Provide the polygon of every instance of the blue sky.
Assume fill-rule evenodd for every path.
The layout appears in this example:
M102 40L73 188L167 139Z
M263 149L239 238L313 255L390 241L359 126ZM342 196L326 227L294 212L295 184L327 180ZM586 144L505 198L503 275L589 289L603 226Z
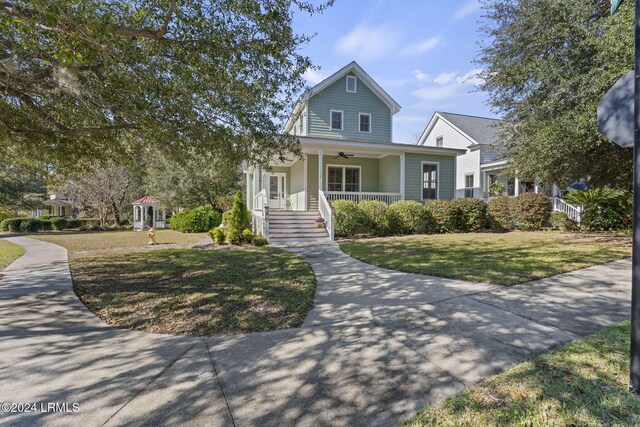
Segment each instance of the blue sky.
M403 108L394 118L394 142L414 142L436 110L491 117L495 117L486 104L486 95L474 90L478 66L472 62L479 48L478 22L482 12L479 0L336 0L335 5L323 13L311 16L298 12L294 17L294 29L299 33L316 36L300 51L311 58L314 63L322 68L318 71L313 70L306 73L307 83L312 86L355 59Z

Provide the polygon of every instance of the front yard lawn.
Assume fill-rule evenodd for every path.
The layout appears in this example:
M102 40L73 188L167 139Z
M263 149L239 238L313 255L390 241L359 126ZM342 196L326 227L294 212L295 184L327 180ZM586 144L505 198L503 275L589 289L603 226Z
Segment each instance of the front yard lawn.
M512 233L479 233L424 235L340 241L340 246L343 251L353 257L367 263L395 270L413 273L504 285L520 284L554 275L620 259L631 255L631 237L626 235L604 234L582 235L576 234L510 232Z
M429 408L404 424L411 427L426 426L601 426L621 425L630 426L640 426L640 397L628 392L629 372L630 322L626 321L582 339L571 342L551 352L519 365L499 375L492 377L435 407Z
M57 244L67 248L69 252L91 250L118 248L126 248L143 247L147 245L148 239L146 232L130 231L113 231L103 232L81 231L68 231L41 233L29 235L28 237L45 241ZM157 230L156 235L156 239L159 247L165 246L169 244L180 245L191 245L199 242L212 243L206 233L183 233L172 230Z
M271 247L223 247L214 249L178 248L151 250L80 252L72 254L70 262L75 291L83 302L108 324L156 333L207 335L266 331L300 326L313 303L316 280L308 263L294 254Z
M0 239L0 272L3 270L14 261L25 253L25 250L20 246L10 242L4 239Z

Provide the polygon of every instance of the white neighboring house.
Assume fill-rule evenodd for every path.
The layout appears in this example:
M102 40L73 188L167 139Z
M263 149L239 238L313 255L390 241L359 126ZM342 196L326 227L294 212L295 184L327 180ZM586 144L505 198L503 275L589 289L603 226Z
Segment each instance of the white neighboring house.
M489 198L489 189L492 184L498 182L503 184L509 197L528 192L543 193L556 197L561 195L557 185L540 183L535 180L520 179L516 176L510 176L507 171L508 160L504 159L496 146L499 141L499 131L498 126L501 120L467 115L443 112L436 112L431 119L419 139L418 144L423 146L465 149L466 153L458 156L456 160L456 187L455 198L473 197L484 199Z

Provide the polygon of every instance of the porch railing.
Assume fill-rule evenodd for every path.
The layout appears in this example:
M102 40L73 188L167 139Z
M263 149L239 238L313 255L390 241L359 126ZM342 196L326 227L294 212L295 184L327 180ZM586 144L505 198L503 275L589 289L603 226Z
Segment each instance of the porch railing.
M323 191L319 191L319 203L318 203L320 215L325 219L325 226L329 235L331 241L335 240L334 239L334 222L333 211L325 194Z
M579 224L580 224L581 220L581 216L582 208L579 206L575 206L568 203L561 198L556 196L552 197L553 206L553 210L563 212L567 215L567 217Z
M269 212L267 195L266 190L261 190L254 198L254 208L252 212L253 222L253 230L254 234L261 235L267 239L269 233L268 220Z
M306 210L306 194L305 190L300 192L289 195L289 209L296 211L302 211Z
M401 200L401 194L399 193L364 192L342 192L326 191L326 199L330 202L338 200L349 200L355 202L359 202L365 200L376 200L384 202L388 204Z

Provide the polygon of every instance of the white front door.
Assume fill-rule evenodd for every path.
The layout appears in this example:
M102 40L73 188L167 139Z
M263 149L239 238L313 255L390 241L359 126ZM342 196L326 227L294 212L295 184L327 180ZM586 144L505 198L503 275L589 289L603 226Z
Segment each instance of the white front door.
M271 209L286 209L286 174L282 173L272 173L267 175L269 207Z

